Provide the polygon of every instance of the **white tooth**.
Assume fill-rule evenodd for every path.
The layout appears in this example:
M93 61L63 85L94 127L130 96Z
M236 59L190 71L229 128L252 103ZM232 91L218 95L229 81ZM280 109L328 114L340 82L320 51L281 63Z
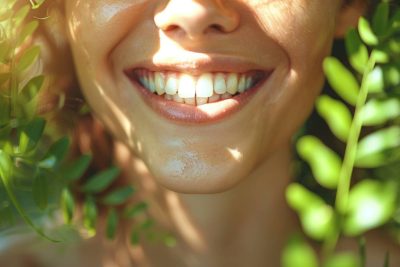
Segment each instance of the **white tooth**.
M245 88L246 89L245 85L246 87L246 80L245 75L241 75L238 85L238 92L240 93L244 92Z
M178 89L178 85L179 81L175 75L168 75L168 78L165 87L165 92L170 95L173 95L177 93Z
M193 98L193 102L194 100L194 99L196 91L196 80L191 76L187 74L182 74L180 77L179 82L179 86L178 93L181 98Z
M212 96L213 92L213 85L212 74L208 73L204 74L202 74L197 81L196 88L196 96L199 97L204 97L206 98Z
M217 94L213 94L210 98L209 96L208 102L211 103L219 101L221 99L221 95Z
M143 82L142 82L145 88L149 89L149 80L147 75L145 74L143 78Z
M202 105L207 103L208 99L207 97L196 97L196 105Z
M163 76L164 75L158 72L156 72L154 76L155 83L155 87L158 94L161 94L158 92L163 92L164 90L165 84L165 80Z
M195 100L195 98L193 97L189 98L184 98L184 100L185 104L194 105L196 105Z
M221 99L225 99L232 98L232 95L230 93L226 93L222 95L221 94Z
M225 74L219 73L215 76L214 85L214 91L218 94L224 94L226 92L227 88L224 75Z
M184 101L184 99L178 96L180 95L177 94L175 94L172 96L174 101L176 102L183 103Z
M164 94L164 98L168 100L173 100L173 96L172 96L168 94Z
M246 80L245 88L247 88L245 90L249 89L252 85L253 79L251 77L247 77Z
M238 81L238 77L237 74L234 74L232 73L228 75L227 82L227 92L233 95L234 94L236 94L237 90Z
M150 74L148 78L148 87L150 90L150 91L154 93L156 90L156 88L153 75ZM157 93L160 95L161 95L158 91Z

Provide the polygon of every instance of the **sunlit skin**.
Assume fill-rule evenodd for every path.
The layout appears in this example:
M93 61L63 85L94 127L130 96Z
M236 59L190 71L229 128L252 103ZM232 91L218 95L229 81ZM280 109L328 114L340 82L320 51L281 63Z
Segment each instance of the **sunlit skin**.
M121 143L121 150L128 154L117 155L127 172L148 191L153 211L177 237L179 246L174 250L162 247L143 246L132 250L132 261L142 266L279 266L280 252L289 235L298 228L296 219L285 204L284 191L290 180L290 142L292 136L310 112L324 80L321 65L323 58L329 55L337 24L343 11L341 1L335 0L144 0L67 0L66 5L66 26L82 91L97 116ZM215 112L210 106L198 107L200 115L210 119L197 123L166 118L149 107L137 87L126 75L126 70L136 66L154 68L177 68L182 72L200 74L206 72L240 72L255 69L271 73L241 108L225 116L214 118ZM236 105L233 99L224 103ZM130 154L129 160L120 155Z

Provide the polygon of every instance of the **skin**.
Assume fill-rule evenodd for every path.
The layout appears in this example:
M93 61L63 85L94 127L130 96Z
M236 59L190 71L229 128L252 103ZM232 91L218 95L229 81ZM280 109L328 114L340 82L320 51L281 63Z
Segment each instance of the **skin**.
M159 184L175 191L189 193L211 193L225 191L242 181L273 154L289 142L292 135L308 114L323 82L323 74L320 66L323 58L329 54L335 29L335 22L340 5L339 1L322 2L317 0L275 1L252 0L240 1L189 1L181 12L180 0L164 1L134 1L122 0L118 1L96 0L80 1L66 1L66 16L70 41L80 82L86 98L98 116L112 133L144 161ZM144 60L167 60L170 54L199 58L209 56L224 56L251 62L263 69L274 69L273 74L253 99L239 112L216 123L196 125L174 123L154 113L145 104L122 71ZM171 30L163 30L172 25L179 25ZM213 24L219 25L223 30L213 28ZM236 158L232 151L238 152L240 156ZM251 40L251 50L249 44L246 40ZM191 13L187 18L184 13Z
M179 244L173 249L143 243L135 248L116 245L116 255L126 255L125 260L139 266L231 266L279 266L281 251L290 234L298 228L298 223L284 200L285 189L290 180L291 137L310 112L324 80L321 65L323 58L329 55L337 24L342 32L348 26L341 14L349 14L338 0L323 1L319 0L148 0L67 0L65 4L65 16L69 41L72 50L77 73L83 93L96 114L118 141L115 158L130 180L150 203L150 212L157 221L176 236ZM146 60L152 62L169 61L175 58L211 58L220 56L250 62L262 69L273 69L273 74L244 108L230 116L212 123L190 124L168 120L154 112L147 106L124 74L124 69ZM382 260L384 253L377 250L377 259ZM122 241L130 235L121 230ZM346 248L356 245L344 243ZM379 263L370 261L372 267Z

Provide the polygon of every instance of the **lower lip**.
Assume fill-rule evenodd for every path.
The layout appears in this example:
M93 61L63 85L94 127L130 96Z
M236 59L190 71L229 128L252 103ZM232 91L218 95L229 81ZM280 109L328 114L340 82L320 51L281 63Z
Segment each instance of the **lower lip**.
M170 100L165 99L163 95L160 96L149 91L134 79L128 77L133 84L135 88L137 88L146 104L150 106L152 109L163 117L177 123L193 124L208 123L212 123L226 118L242 109L258 91L268 79L271 73L267 73L265 77L254 86L246 91L231 98L217 101L213 103L209 103L198 106L191 105L180 103Z

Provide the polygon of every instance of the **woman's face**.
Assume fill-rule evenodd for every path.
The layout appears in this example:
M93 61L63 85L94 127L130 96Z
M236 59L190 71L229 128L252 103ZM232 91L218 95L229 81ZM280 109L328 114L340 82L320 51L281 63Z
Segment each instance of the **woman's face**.
M149 169L159 183L175 191L194 193L208 193L226 190L244 179L261 163L290 142L290 137L303 121L312 108L313 102L323 83L322 59L329 54L335 26L335 20L341 4L338 0L69 0L65 2L69 36L82 89L87 100L97 115L114 135L130 147L147 165Z

